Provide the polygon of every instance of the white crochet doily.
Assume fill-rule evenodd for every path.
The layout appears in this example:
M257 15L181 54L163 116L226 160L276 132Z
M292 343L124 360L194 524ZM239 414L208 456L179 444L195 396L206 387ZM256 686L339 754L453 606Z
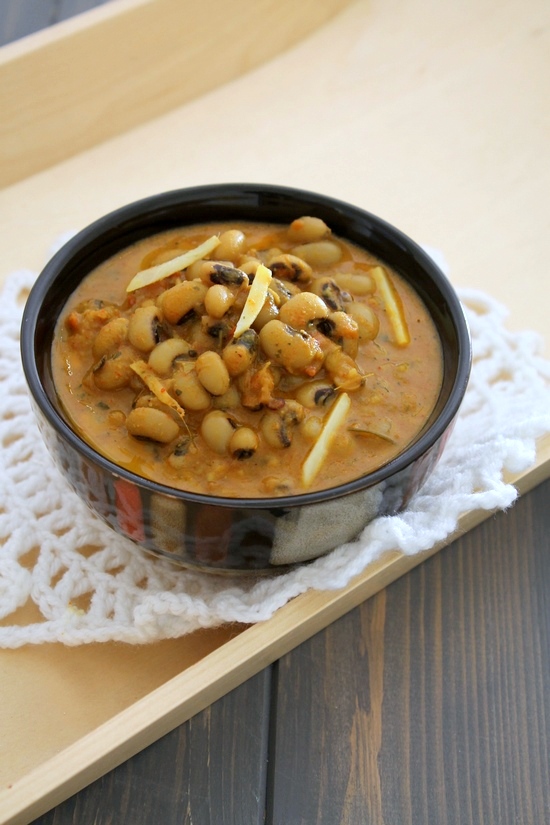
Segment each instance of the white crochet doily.
M36 427L20 363L19 334L23 298L36 275L23 270L9 276L0 301L0 329L3 345L0 351L0 647L15 648L29 643L60 642L68 645L115 640L130 643L142 643L180 636L195 630L231 622L253 623L265 620L289 600L309 589L339 589L386 551L398 549L407 554L419 553L446 539L456 529L459 516L467 510L507 508L518 495L514 487L503 480L503 471L517 472L527 469L536 459L536 439L550 431L550 362L541 357L541 338L532 332L511 334L505 327L506 309L484 293L470 290L459 291L471 328L475 359L470 384L451 438L433 475L402 515L375 519L355 541L340 547L323 558L274 578L228 578L187 571L145 554L95 518L68 487L50 459Z

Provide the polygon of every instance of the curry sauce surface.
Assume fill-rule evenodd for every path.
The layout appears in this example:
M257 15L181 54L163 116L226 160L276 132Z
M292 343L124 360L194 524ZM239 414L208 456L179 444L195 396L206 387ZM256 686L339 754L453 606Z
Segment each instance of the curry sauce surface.
M167 232L142 240L99 266L86 277L68 301L56 327L52 352L53 375L58 396L74 428L94 449L125 469L165 485L195 492L242 498L297 494L339 485L372 471L399 454L421 431L437 400L442 380L442 353L438 334L423 302L408 283L367 252L327 232L320 240L329 241L328 253L338 260L306 263L306 274L294 280L275 261L301 251L307 258L312 250L289 235L288 226L236 222L195 226ZM222 360L254 278L254 262L262 262L292 295L302 292L320 293L326 281L339 282L340 310L327 304L328 316L305 323L296 332L323 352L304 367L273 362L259 344L265 319L259 316L248 337L259 346L247 374L231 375L227 392L209 395L208 407L198 410L186 409L183 418L159 399L133 370L126 384L109 388L99 377L118 360L123 368L132 363L149 364L152 350L139 349L123 340L112 352L97 354L97 335L113 319L131 319L138 307L157 307L155 346L173 337L189 344L191 353L174 360L172 372L157 379L179 406L176 377L191 372L196 380L194 359L210 349ZM204 263L199 262L156 283L127 293L127 286L136 273L173 258L209 239L238 229L245 238L229 257L217 258L215 249ZM205 308L206 298L184 316L167 322L162 295L187 280L196 284L201 295L214 286L224 287L232 302L225 316L212 318ZM332 408L343 391L350 397L351 407L313 481L305 487L302 476L303 464ZM254 450L214 450L202 434L203 420L215 410L222 410L234 431L245 429L257 435ZM178 424L171 441L160 441L130 434L126 425L138 405L159 410ZM410 337L406 344L396 342L395 320L388 311L387 298L371 274L382 269ZM374 339L354 337L354 321L350 313L351 304L362 304L375 314L379 326ZM327 369L326 352L354 363L361 379L348 382ZM217 273L234 269L248 271L247 281L240 284L214 283L206 272L209 260ZM272 304L267 320L276 320L287 298L282 288L280 298L273 288L266 297ZM317 403L301 404L305 386L314 382L324 391ZM246 393L262 369L269 380L257 398ZM280 435L276 422L286 409L292 412ZM354 277L361 288L358 295L348 288ZM266 421L275 421L275 429L268 432ZM337 325L344 321L342 337ZM227 294L219 288L215 297Z

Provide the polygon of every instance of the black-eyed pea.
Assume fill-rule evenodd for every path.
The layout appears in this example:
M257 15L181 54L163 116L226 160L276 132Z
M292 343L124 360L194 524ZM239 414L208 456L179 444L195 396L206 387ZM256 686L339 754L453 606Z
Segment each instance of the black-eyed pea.
M265 250L262 254L263 259L266 266L269 266L269 262L276 257L284 254L283 250L278 247L272 247Z
M227 367L220 355L216 352L210 350L202 353L196 360L195 367L198 378L203 387L212 395L217 396L223 395L229 388L231 380Z
M222 455L228 452L229 444L236 427L234 423L225 412L218 410L212 410L205 415L201 423L200 430L201 435L208 447L215 452Z
M332 266L340 261L342 256L342 249L336 242L328 240L321 240L310 243L303 244L293 247L291 251L292 255L296 256L310 266L316 269Z
M253 365L258 348L258 335L254 330L250 329L244 332L238 339L232 341L225 346L222 352L222 358L228 372L231 377L235 377L241 375Z
M148 360L148 364L159 376L166 376L170 374L174 367L175 362L179 359L190 358L194 357L195 353L191 345L186 341L180 338L170 338L157 344L150 353Z
M250 427L242 426L235 430L230 439L228 447L232 456L240 460L246 459L252 457L258 449L259 443L258 435Z
M197 280L201 280L205 285L210 285L210 275L213 269L213 261L201 259L195 262L185 269L185 278L190 281Z
M280 303L277 295L268 289L268 291L264 303L253 324L253 328L257 333L261 330L263 326L271 320L277 318L279 314L278 304Z
M280 495L290 491L292 489L292 485L290 479L284 476L270 475L262 479L262 489L267 493Z
M133 351L128 348L122 348L107 356L104 356L96 363L92 369L93 382L98 389L106 391L121 389L129 385L134 373L130 365L135 359Z
M352 295L341 288L333 278L323 278L315 278L311 286L311 291L320 296L328 307L333 311L344 311L348 303L352 301Z
M260 424L261 435L265 442L271 447L277 449L281 449L290 447L292 440L292 433L290 428L277 412L273 411L267 411L262 417Z
M294 295L301 294L301 290L299 286L288 281L284 281L273 276L270 283L270 291L274 292L278 299L278 306L280 307Z
M336 391L333 385L326 381L320 380L318 381L306 382L297 387L294 393L295 399L303 406L310 409L326 407L333 401L336 395Z
M230 262L213 262L211 268L209 275L210 284L222 284L232 288L248 286L249 282L248 277L242 269L236 267Z
M178 365L175 375L172 382L171 391L178 402L183 408L192 411L203 411L208 409L211 405L211 397L199 380L194 365L190 363Z
M139 394L135 399L133 403L133 408L140 407L154 407L158 409L165 409L165 405L160 402L158 398L153 393L146 391L142 390Z
M279 311L279 319L280 321L293 327L298 330L305 330L310 323L327 317L329 313L326 303L317 295L311 292L305 291L292 297L282 305Z
M302 405L295 400L289 399L284 402L283 407L277 410L268 410L262 417L260 424L261 434L269 446L280 449L289 447L292 442L294 428L305 418L305 411Z
M240 262L239 269L246 274L249 278L249 280L252 280L256 273L257 269L261 262L258 258L252 257Z
M218 260L223 260L227 259L236 262L246 250L247 244L245 235L241 230L235 229L230 229L220 234L219 238L220 242L211 255Z
M236 291L235 300L232 307L232 311L237 317L241 313L243 309L247 299L249 292L248 285Z
M323 359L323 352L317 340L303 330L298 330L276 319L268 322L259 333L260 343L264 352L273 364L284 367L291 375L308 374L311 378L318 372L322 365Z
M356 359L359 351L359 338L345 338L341 340L341 344L343 351L353 359Z
M301 434L309 441L313 442L317 440L323 428L323 420L320 416L312 415L308 415L300 424L299 426Z
M358 328L359 340L364 341L374 340L378 334L380 325L379 319L374 310L367 304L359 302L353 302L347 308L349 315L353 318L356 323Z
M113 428L117 428L121 426L125 423L126 417L125 413L121 410L110 410L107 416L107 422L109 426Z
M182 470L185 466L187 462L187 455L191 453L196 452L196 448L189 436L182 438L176 443L172 452L167 459L168 464L175 470Z
M345 338L341 340L342 351L353 359L357 358L359 350L359 338Z
M309 263L297 255L285 253L268 258L266 266L271 270L273 276L279 279L302 285L307 284L312 280L312 268Z
M190 322L185 331L185 337L195 355L213 347L213 339L205 325L209 322L218 324L219 322L213 322L207 315Z
M100 329L95 338L92 347L92 352L95 359L99 359L111 352L119 350L122 344L127 340L129 323L126 318L120 317L109 321Z
M359 336L358 325L352 316L346 312L339 310L328 314L326 318L320 326L322 333L335 340L348 339L357 340Z
M235 327L235 319L233 315L219 319L213 318L205 314L201 319L201 326L204 333L209 338L209 344L205 347L201 347L202 350L214 347L224 347L233 334Z
M131 344L137 349L143 352L150 352L159 341L159 309L154 305L137 307L130 317L128 328L128 338Z
M267 294L271 299L276 307L279 308L284 302L279 295L274 289L268 288Z
M290 225L288 231L288 236L291 242L304 244L321 240L329 236L332 231L322 219L311 216L304 216L294 220Z
M212 397L212 406L217 409L224 410L231 409L235 409L240 406L241 402L240 394L237 387L232 384L226 392L219 396Z
M337 388L345 392L358 390L364 383L364 377L353 358L346 353L338 346L326 353L324 364L325 369Z
M290 425L295 425L302 421L305 415L305 411L302 405L295 399L287 399L284 403L283 407L278 410L278 413L285 422Z
M176 325L186 320L204 301L208 288L199 278L191 281L183 281L168 289L159 296L158 303L164 318L168 323Z
M142 438L162 443L168 443L174 440L179 434L179 426L171 415L167 412L151 407L135 407L128 415L126 419L126 427L130 435L138 438Z
M221 319L231 307L235 300L235 294L228 287L223 284L214 284L208 290L205 296L204 301L205 309L208 315L215 319Z
M375 292L376 286L374 279L367 272L355 273L356 272L344 273L335 273L332 278L337 285L344 291L349 293L353 296L362 297L369 295Z
M128 387L135 392L133 393L139 394L143 389L143 382L140 376L132 370L132 374L128 382Z

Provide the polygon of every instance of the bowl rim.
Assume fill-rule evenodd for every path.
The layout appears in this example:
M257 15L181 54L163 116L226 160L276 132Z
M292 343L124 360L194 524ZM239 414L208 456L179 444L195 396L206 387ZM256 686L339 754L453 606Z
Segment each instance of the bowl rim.
M471 370L472 350L469 326L458 296L447 277L422 247L399 229L371 212L335 197L304 189L284 185L234 182L186 187L153 194L126 204L111 211L82 228L53 255L40 272L29 293L22 315L20 345L23 370L31 396L41 413L59 436L88 461L99 466L113 477L118 477L148 491L188 502L235 509L286 510L310 504L317 504L375 487L415 463L439 441L454 421L465 393ZM456 332L458 355L455 378L443 408L427 430L395 457L370 473L330 488L278 497L239 498L192 492L168 486L136 474L118 465L96 450L77 433L55 408L43 383L35 358L35 337L43 303L56 279L76 254L111 231L144 214L169 210L182 202L240 196L246 197L263 195L279 198L294 198L322 208L335 210L348 220L354 216L368 223L387 236L407 254L413 257L443 294ZM260 215L258 221L267 220Z

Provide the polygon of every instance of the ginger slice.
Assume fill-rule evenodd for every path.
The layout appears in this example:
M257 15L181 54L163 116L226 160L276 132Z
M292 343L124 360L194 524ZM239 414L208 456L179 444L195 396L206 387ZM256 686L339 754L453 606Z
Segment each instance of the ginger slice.
M250 328L257 317L265 302L272 277L272 273L265 265L259 264L257 269L246 300L236 326L233 337L237 338Z
M127 286L126 290L128 293L157 282L173 274L186 268L195 262L200 260L213 251L220 244L220 239L216 236L211 236L210 238L198 246L193 248L170 260L141 271L137 273Z
M400 297L385 270L381 267L377 266L370 270L370 274L375 282L377 289L383 300L387 314L391 324L395 342L399 346L407 346L410 342L410 336L404 311Z
M347 393L342 393L334 404L327 416L324 422L320 433L304 462L302 468L302 481L305 486L309 487L321 468L328 455L329 450L338 430L344 422L351 406L351 401Z
M131 369L139 376L149 389L161 403L171 408L178 416L183 421L185 417L185 411L169 393L167 388L148 365L143 361L136 361L130 365Z

